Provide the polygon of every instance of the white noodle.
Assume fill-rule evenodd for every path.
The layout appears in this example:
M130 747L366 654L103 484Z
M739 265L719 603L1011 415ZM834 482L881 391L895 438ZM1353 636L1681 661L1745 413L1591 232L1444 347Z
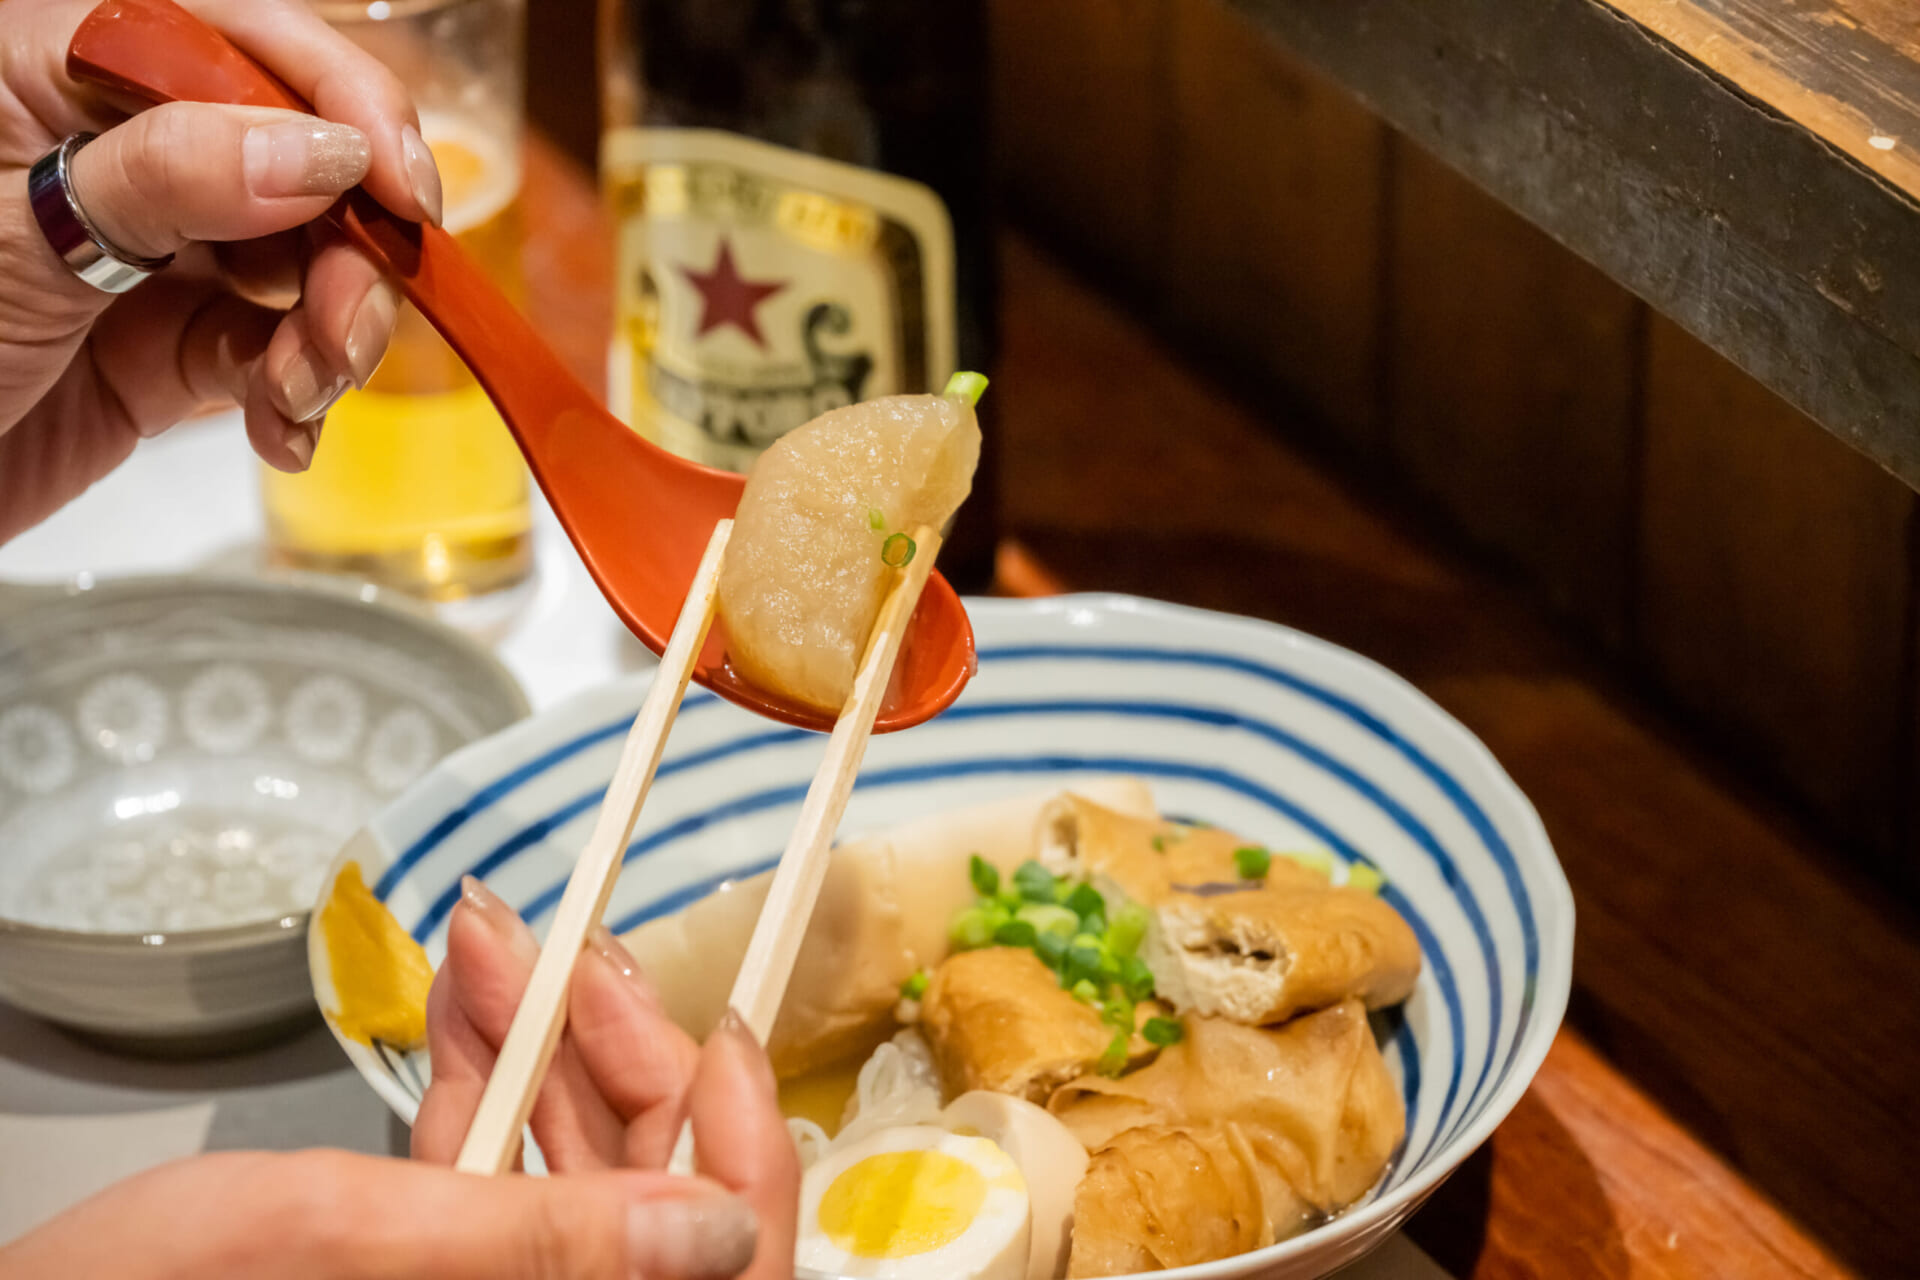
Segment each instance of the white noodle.
M901 1030L892 1040L878 1047L861 1069L853 1097L849 1101L841 1129L831 1145L837 1146L857 1140L880 1129L937 1122L943 1104L938 1072L926 1041L916 1030Z
M798 1150L802 1170L808 1168L830 1148L831 1142L823 1127L811 1120L797 1117L787 1117L787 1125Z

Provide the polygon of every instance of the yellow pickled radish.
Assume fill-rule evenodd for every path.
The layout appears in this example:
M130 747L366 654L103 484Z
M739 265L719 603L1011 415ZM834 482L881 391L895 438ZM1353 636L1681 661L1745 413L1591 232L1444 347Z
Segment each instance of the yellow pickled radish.
M887 397L830 411L781 438L763 453L750 473L720 576L718 610L728 632L730 661L749 681L808 706L837 711L847 700L866 642L897 568L912 556L907 539L918 525L943 529L970 491L982 441L972 405L982 383L961 385L959 374L950 394Z

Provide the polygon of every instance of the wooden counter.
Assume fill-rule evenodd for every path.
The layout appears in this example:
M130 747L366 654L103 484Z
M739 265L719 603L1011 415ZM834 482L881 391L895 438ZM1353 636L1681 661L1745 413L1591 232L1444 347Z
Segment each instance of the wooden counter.
M1236 0L1237 5L1398 128L1699 337L1848 443L1920 488L1920 140L1920 9L1905 0L1377 0Z

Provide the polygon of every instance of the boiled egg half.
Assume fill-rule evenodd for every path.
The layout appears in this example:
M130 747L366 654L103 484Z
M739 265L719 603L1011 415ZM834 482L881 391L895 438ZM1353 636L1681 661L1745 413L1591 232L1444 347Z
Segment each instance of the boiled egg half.
M880 1131L822 1156L803 1176L797 1262L800 1267L825 1275L883 1280L1026 1280L1030 1250L1029 1191L1018 1165L993 1140L930 1126L901 1126Z

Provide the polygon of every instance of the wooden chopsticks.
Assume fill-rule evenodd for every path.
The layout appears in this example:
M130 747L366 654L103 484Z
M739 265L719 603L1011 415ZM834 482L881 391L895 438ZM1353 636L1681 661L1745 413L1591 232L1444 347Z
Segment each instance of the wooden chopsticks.
M494 1175L509 1169L565 1021L566 997L574 963L606 906L629 839L714 613L719 565L733 522L721 521L710 541L655 678L627 740L592 833L571 878L455 1166L463 1171ZM907 627L941 545L939 532L923 526L913 531L914 553L884 600L858 669L852 691L837 720L764 904L728 1002L764 1045L768 1040L825 874L832 840L846 806ZM693 1172L694 1154L690 1123L684 1126L670 1166L675 1172Z
M665 744L715 613L720 565L734 522L722 519L715 527L652 683L629 734L586 845L569 878L551 927L456 1161L459 1171L491 1175L508 1171L520 1146L524 1127L563 1030L573 966L593 928L599 923L619 872L627 843L664 751Z

